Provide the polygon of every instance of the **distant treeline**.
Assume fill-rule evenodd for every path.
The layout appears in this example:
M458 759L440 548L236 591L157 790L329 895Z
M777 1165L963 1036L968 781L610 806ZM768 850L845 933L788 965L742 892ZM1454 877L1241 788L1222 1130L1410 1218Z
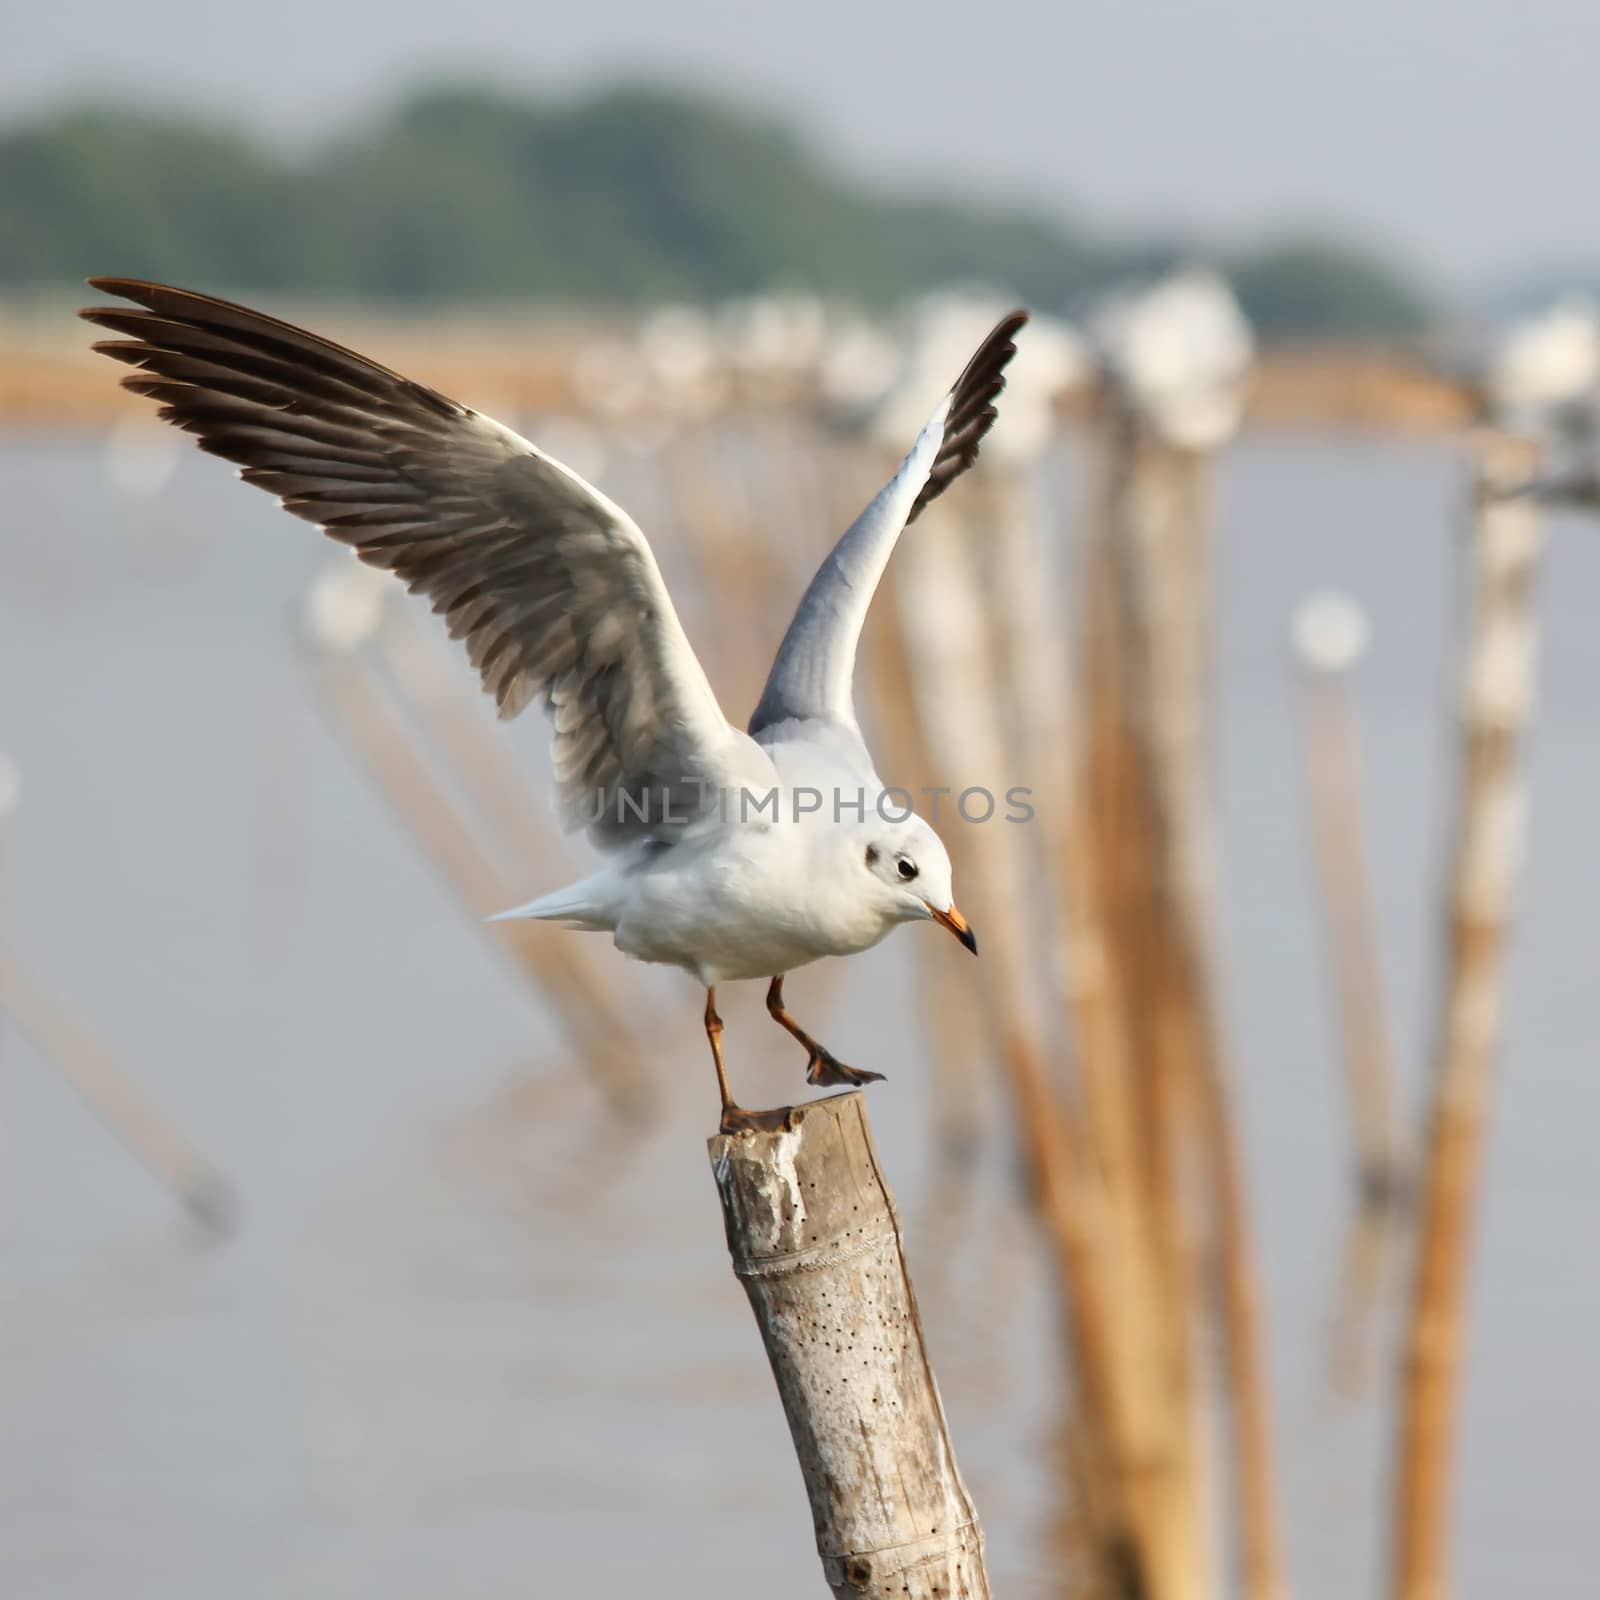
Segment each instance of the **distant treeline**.
M1126 275L1151 272L1197 254L1188 241L1109 241L1020 208L886 192L831 171L791 128L688 92L629 86L558 103L452 86L421 91L362 129L343 134L296 161L214 121L125 109L65 109L0 132L0 287L54 286L96 272L172 279L199 287L338 294L401 302L519 298L598 307L798 286L880 307L947 280L983 280L1010 289L1038 307L1070 312L1084 296ZM1398 268L1352 246L1301 236L1237 252L1203 252L1228 272L1257 327L1270 336L1411 334L1429 321L1429 300Z

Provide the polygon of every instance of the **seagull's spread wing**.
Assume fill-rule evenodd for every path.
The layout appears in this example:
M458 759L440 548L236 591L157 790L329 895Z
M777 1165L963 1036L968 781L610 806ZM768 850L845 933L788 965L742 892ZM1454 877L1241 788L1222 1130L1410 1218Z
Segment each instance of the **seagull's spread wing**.
M140 370L124 386L162 402L161 417L198 436L200 448L240 464L242 475L375 566L391 570L446 618L506 718L542 696L553 721L553 752L561 806L570 825L585 825L602 846L625 843L703 815L717 788L752 780L750 742L729 726L685 636L646 538L624 512L578 476L493 420L313 334L230 302L142 281L99 278L91 286L137 305L85 309L84 318L121 336L94 348Z
M851 686L858 640L876 587L901 532L976 460L980 443L997 416L993 403L1004 386L1004 369L1016 351L1013 337L1027 321L1027 313L1015 310L992 330L926 425L896 473L838 542L814 577L781 644L748 731L756 736L790 720L820 720L856 730Z

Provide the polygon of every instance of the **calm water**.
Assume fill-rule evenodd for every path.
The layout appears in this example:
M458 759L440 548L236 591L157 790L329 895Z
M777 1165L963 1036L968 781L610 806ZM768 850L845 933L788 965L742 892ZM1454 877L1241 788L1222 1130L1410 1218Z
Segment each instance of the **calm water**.
M821 1591L799 1479L747 1308L727 1268L703 1146L712 1107L693 992L651 987L667 1107L648 1136L616 1136L536 1005L414 850L313 700L294 635L302 593L324 555L318 537L195 456L154 499L119 499L97 447L14 437L0 443L0 737L26 778L8 872L8 933L241 1187L246 1225L226 1246L198 1242L43 1059L14 1035L0 1043L0 1591L12 1600L423 1597L701 1595L711 1574L758 1560L770 1600ZM1221 790L1229 1003L1266 1265L1283 1467L1301 1595L1331 1599L1373 1591L1383 1504L1387 1358L1368 1401L1340 1402L1327 1384L1327 1329L1346 1216L1343 1132L1303 822L1285 619L1308 588L1337 583L1370 607L1376 646L1358 684L1386 969L1414 1086L1431 993L1458 474L1443 452L1357 443L1258 441L1237 452L1220 485ZM1592 1593L1600 1314L1595 1165L1600 791L1600 538L1580 524L1554 529L1528 869L1505 1074L1476 1282L1458 1544L1467 1595ZM905 934L823 982L802 974L791 990L842 1054L888 1070L872 1114L905 1211L924 1310L963 1465L986 1522L998 1594L1052 1593L1058 1402L1048 1288L1011 1198L1004 1118L990 1106L976 1191L957 1214L938 1208ZM790 1096L798 1063L771 1045L754 992L728 1007L736 1071L754 1104ZM543 732L531 721L511 733L536 769ZM741 713L755 685L727 686Z

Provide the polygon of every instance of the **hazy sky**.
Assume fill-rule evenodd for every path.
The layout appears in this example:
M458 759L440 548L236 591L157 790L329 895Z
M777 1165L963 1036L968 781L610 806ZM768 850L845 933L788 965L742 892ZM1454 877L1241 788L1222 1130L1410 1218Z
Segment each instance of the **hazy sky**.
M143 0L138 7L0 0L0 105L8 116L85 88L235 109L283 133L310 136L439 71L480 73L536 88L567 88L628 72L694 80L790 112L841 165L921 183L993 188L1107 223L1183 223L1233 238L1303 220L1327 220L1367 241L1399 249L1445 285L1471 288L1529 268L1600 266L1600 9L1594 0L1138 0L923 0L913 6L807 0L780 6L712 0L383 0L383 4L285 0L249 7L223 0Z

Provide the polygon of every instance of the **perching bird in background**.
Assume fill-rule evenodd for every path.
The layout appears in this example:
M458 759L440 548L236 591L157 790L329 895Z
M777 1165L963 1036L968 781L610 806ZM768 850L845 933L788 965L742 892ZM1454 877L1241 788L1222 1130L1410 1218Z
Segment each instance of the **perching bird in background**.
M1568 295L1535 315L1519 320L1504 331L1479 374L1477 388L1488 416L1499 428L1526 437L1541 447L1537 470L1520 484L1495 487L1487 492L1507 497L1530 496L1549 506L1588 510L1600 508L1600 308L1586 295Z
M585 828L605 860L593 875L505 914L609 933L626 955L687 970L707 989L704 1017L728 1131L760 1121L733 1101L724 1067L714 990L724 981L769 978L768 1011L806 1050L813 1085L860 1084L882 1075L847 1067L792 1020L783 1003L784 974L819 958L865 951L900 923L934 920L975 953L977 940L953 901L949 856L929 825L889 803L857 724L851 695L855 652L872 595L902 529L976 460L1025 312L1001 319L926 424L900 468L835 546L812 581L783 640L747 733L730 726L684 633L646 539L626 513L575 474L490 418L318 336L234 303L143 281L97 277L90 286L137 307L91 307L80 315L119 336L94 348L138 370L123 385L162 403L160 413L300 516L428 597L466 649L505 718L541 697L551 718L558 803L569 826Z

